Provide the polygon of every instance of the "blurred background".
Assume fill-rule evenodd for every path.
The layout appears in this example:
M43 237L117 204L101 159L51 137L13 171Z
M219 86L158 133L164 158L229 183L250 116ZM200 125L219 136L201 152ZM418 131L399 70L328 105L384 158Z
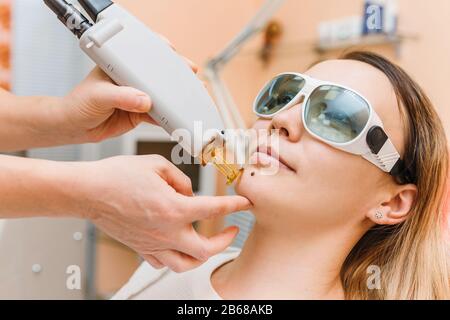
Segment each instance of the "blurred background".
M450 77L450 42L446 33L450 9L450 0L435 0L428 2L416 0L292 0L267 2L263 0L116 0L156 31L169 38L179 51L202 67L200 76L209 82L209 87L217 102L238 111L231 114L235 121L249 125L254 121L251 104L260 87L275 74L286 71L304 71L314 62L337 56L350 48L366 49L380 53L399 63L423 86L435 104L448 132L450 116L446 86ZM28 220L0 221L0 299L107 299L124 284L139 264L139 257L127 248L106 236L85 221L34 219ZM19 95L65 95L94 67L78 48L76 39L65 29L40 0L0 0L0 86ZM89 161L122 154L147 154L158 153L169 157L173 144L165 133L151 126L142 126L126 136L97 145L87 145L23 151L18 156L67 161ZM194 188L198 194L217 195L232 193L212 169L185 165L182 170L192 178ZM227 224L238 224L242 231L234 245L241 246L252 225L252 215L239 212L223 221L203 221L196 226L207 236ZM75 265L82 272L81 288L69 290L66 283ZM239 35L238 41L230 42Z

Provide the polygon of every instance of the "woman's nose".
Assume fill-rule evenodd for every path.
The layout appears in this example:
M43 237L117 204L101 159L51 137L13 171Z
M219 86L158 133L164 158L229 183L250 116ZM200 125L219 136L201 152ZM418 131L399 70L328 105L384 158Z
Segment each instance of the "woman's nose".
M271 126L272 129L279 130L279 134L287 138L294 143L300 139L302 132L301 114L301 110L302 104L297 104L291 108L282 112L278 114L272 119Z

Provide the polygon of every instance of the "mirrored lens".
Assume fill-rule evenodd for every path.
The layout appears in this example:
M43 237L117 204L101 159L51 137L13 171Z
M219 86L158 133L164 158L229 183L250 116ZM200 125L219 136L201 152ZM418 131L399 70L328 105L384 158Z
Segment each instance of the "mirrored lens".
M303 77L295 75L281 75L272 80L262 91L256 104L256 110L259 115L270 115L274 114L283 108L292 101L303 88L305 84L305 80Z
M336 143L347 143L352 141L359 136L366 126L369 120L370 114L370 107L364 99L355 93L346 89L334 86L322 86L314 90L306 104L305 109L305 123L311 131L323 139Z

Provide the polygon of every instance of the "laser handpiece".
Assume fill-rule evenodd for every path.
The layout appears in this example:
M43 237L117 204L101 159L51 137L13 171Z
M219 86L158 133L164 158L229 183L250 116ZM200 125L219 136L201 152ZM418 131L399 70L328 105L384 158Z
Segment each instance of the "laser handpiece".
M80 39L80 47L109 77L119 85L130 86L145 92L152 98L153 106L150 115L163 129L172 136L177 129L190 133L190 140L184 137L177 142L193 157L199 158L202 164L213 163L221 173L225 175L228 183L234 182L241 174L242 166L234 163L228 155L240 151L231 149L224 134L224 125L213 101L203 84L186 63L164 40L126 10L109 0L78 0L94 23L90 22L79 10L64 0L44 0L48 7L57 15L61 22ZM198 132L201 125L201 133Z

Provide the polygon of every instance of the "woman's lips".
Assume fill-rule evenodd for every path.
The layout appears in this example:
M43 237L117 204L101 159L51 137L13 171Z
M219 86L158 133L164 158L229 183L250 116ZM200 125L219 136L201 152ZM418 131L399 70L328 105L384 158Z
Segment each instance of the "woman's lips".
M258 164L265 168L278 168L287 170L295 172L295 170L291 167L281 158L274 152L272 148L263 146L259 146L256 152L252 156L250 160L251 164L255 165Z

